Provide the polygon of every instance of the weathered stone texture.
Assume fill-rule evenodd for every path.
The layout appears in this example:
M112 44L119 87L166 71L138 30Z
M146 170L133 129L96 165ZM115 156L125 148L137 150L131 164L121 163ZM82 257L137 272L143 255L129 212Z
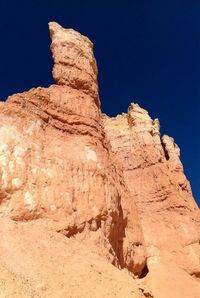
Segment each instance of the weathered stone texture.
M49 25L52 42L51 46L54 62L53 74L56 84L46 88L35 88L28 91L10 96L6 103L0 103L0 208L1 225L0 262L5 273L5 281L9 275L15 282L9 282L9 287L16 287L16 293L25 297L68 297L66 293L72 292L71 297L133 297L142 297L177 298L186 293L187 297L195 298L200 286L196 279L200 277L199 210L193 198L190 186L183 172L183 168L179 157L180 151L173 139L167 136L160 138L159 123L158 119L152 120L146 111L135 104L130 105L127 113L111 119L101 113L98 91L96 62L93 53L93 45L88 38L71 29L65 29L53 21ZM173 288L172 296L167 296L166 288ZM10 294L11 290L4 288L5 295ZM121 272L108 263L111 263L125 272ZM179 280L176 287L174 281L177 275ZM184 279L184 284L180 286L180 278ZM169 269L171 278L166 278ZM131 279L130 275L141 279ZM91 274L91 280L85 277ZM76 277L79 285L77 289Z
M117 159L121 161L123 168L125 180L132 195L135 199L142 225L146 246L147 246L148 266L151 275L151 267L160 266L162 263L166 264L166 273L168 265L176 263L177 267L173 267L174 271L174 279L176 275L175 268L180 268L186 270L191 276L200 276L200 257L199 210L192 196L190 185L183 172L183 168L179 157L180 151L174 140L166 135L160 138L159 123L157 119L152 120L146 111L135 104L131 104L127 114L120 115L114 118L110 118L104 115L103 120L106 133L111 143L113 151Z
M52 38L52 50L55 62L54 73L57 73L56 79L60 85L53 85L48 88L36 88L24 93L14 95L9 97L7 102L1 104L1 124L0 128L1 144L1 197L0 212L3 217L9 217L17 221L43 219L57 231L61 232L68 237L83 235L84 241L89 241L92 236L98 244L99 253L105 255L115 265L122 268L126 267L136 275L140 275L146 263L146 258L142 231L135 204L124 181L122 168L117 166L109 147L101 121L101 114L94 90L98 90L96 79L97 70L92 50L92 44L87 38L72 30L67 30L54 23L50 23L50 30ZM80 77L84 84L79 85ZM84 76L80 76L77 67ZM63 69L60 73L60 64Z

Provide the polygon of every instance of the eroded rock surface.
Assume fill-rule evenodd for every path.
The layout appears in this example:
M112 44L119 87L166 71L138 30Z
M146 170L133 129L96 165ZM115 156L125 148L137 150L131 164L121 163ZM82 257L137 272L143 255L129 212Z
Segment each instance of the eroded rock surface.
M53 74L56 84L46 88L35 88L28 91L10 96L5 103L0 103L0 209L1 224L0 263L6 271L5 275L20 279L13 283L8 282L26 297L24 293L27 285L27 297L74 297L154 297L158 297L158 287L162 288L162 280L156 272L167 272L167 263L172 274L184 272L185 284L192 286L191 298L195 298L200 286L196 280L199 276L199 211L193 199L189 183L185 178L179 156L179 149L171 137L165 136L160 140L159 121L151 119L146 111L135 104L131 105L127 114L111 118L101 115L97 79L97 67L93 52L93 44L88 38L71 29L65 29L52 21L49 25L52 42L51 46L54 62ZM175 292L179 294L169 296L176 298L185 290L178 287ZM83 274L93 275L87 283ZM76 290L76 277L81 291ZM69 284L65 285L66 275L68 280L71 273ZM61 269L54 272L57 263ZM87 290L96 283L96 289ZM44 259L44 269L40 268ZM66 296L70 290L71 296ZM117 281L113 281L112 274Z
M64 29L56 23L49 23L52 40L51 47L55 63L53 74L59 85L53 85L48 88L36 88L24 93L14 95L9 97L7 102L1 104L1 124L0 129L1 143L0 168L2 172L1 179L1 197L0 212L3 217L8 217L18 221L44 219L54 230L59 231L68 237L82 237L87 242L96 241L99 253L105 255L112 263L121 268L127 268L136 275L140 275L146 263L145 249L143 243L143 235L135 204L124 181L122 168L117 166L112 154L101 123L101 114L98 102L97 69L92 50L92 43L85 37L73 30Z
M58 24L54 22L49 22L49 28L52 41L51 46L54 61L53 76L57 84L62 85L66 85L90 94L98 103L98 95L97 72L97 68L96 61L93 54L93 45L91 41L86 37L80 34L72 29L64 29Z
M151 267L153 272L157 270L159 275L159 269L162 263L162 271L165 267L166 273L171 264L174 271L174 277L176 280L176 269L178 273L180 268L192 276L200 276L200 249L199 218L199 210L192 196L190 185L183 172L183 168L179 157L180 151L172 138L166 135L160 138L159 125L158 119L152 120L147 111L141 108L136 104L131 104L127 114L120 115L114 118L110 118L104 115L103 118L105 129L117 159L122 162L125 180L131 193L136 201L137 206L142 225L147 250L149 275L151 276ZM159 285L159 278L156 283ZM165 297L163 293L160 297ZM182 297L181 295L172 297Z

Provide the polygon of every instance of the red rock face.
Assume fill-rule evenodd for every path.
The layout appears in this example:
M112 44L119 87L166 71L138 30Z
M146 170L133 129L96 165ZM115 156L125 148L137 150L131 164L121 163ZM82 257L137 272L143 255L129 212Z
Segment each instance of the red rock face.
M94 98L95 101L99 102L97 78L97 68L96 61L93 54L93 45L91 41L86 37L80 34L72 29L64 29L58 24L54 22L49 22L49 28L52 41L51 46L54 62L53 72L53 76L57 84L62 85L66 85L74 88L80 91L80 90Z
M44 297L68 297L66 293L73 292L72 297L122 297L122 291L126 297L131 297L134 291L136 297L152 297L149 291L145 290L144 283L148 285L155 297L166 297L164 288L170 288L175 285L166 278L168 267L172 276L182 275L187 288L178 287L170 297L183 297L189 286L193 287L190 297L195 298L200 288L195 279L200 274L199 257L199 228L198 209L192 197L190 186L183 173L183 169L179 157L179 150L173 139L166 136L160 139L159 122L150 118L147 112L136 105L131 105L127 114L113 118L101 115L98 91L96 62L93 53L93 46L90 40L71 29L65 29L55 23L50 23L51 46L54 62L53 74L56 84L46 88L35 88L23 93L10 96L6 103L0 103L0 205L1 227L0 260L14 276L23 276L34 293ZM138 281L132 280L134 287L130 286L130 276L127 275L128 291L124 274L112 270L108 261L117 267L126 270L134 276L145 277L142 284L136 289ZM102 285L88 294L83 278L85 266L88 275L91 267L94 281ZM73 277L77 274L81 287L81 293L73 289ZM72 285L63 286L69 272L73 272L71 279ZM64 259L62 272L53 272L57 263L61 264ZM114 283L111 277L113 273L117 280L123 279L124 289L121 282ZM80 264L80 274L76 273L78 266L73 263L76 258ZM40 280L49 286L38 285L38 275ZM99 282L98 273L95 268L99 268L102 278ZM43 259L45 266L42 270L37 269L43 265ZM38 243L32 250L33 242ZM62 250L62 260L58 254ZM108 295L105 287L110 289ZM45 256L42 257L43 246ZM25 263L21 262L23 255ZM23 286L22 292L26 291Z
M190 185L183 172L183 168L179 158L180 150L171 137L164 136L160 140L159 123L158 119L152 120L146 111L136 104L132 104L128 110L128 114L120 115L115 118L111 118L103 116L105 130L111 143L113 151L121 162L123 168L125 180L132 195L136 201L141 221L147 248L148 262L147 260L149 271L153 267L152 271L157 265L166 264L166 268L172 264L187 271L192 276L200 276L200 263L199 258L200 254L199 215L199 210L192 196ZM176 275L178 268L174 270L174 279Z
M83 237L87 243L92 237L98 244L99 253L105 255L115 265L122 268L126 267L137 276L141 273L146 261L145 250L143 243L143 236L135 204L124 181L122 170L117 164L113 157L101 123L101 114L98 101L97 70L92 50L92 44L87 38L72 30L67 30L54 23L50 23L50 30L52 38L52 43L51 47L55 63L53 74L59 85L54 85L48 88L37 88L23 93L10 96L7 102L1 104L1 125L0 129L1 143L1 163L2 179L0 212L3 217L9 217L16 221L33 220L43 220L55 230L61 232L68 237Z

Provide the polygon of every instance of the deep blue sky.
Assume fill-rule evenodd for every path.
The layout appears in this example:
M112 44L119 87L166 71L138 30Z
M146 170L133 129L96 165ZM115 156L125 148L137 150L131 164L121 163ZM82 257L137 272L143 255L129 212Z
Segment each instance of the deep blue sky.
M73 28L88 36L95 43L95 54L98 63L100 92L103 111L110 115L126 112L130 102L136 102L149 111L152 116L160 119L162 132L174 137L181 149L181 157L187 176L191 183L196 200L200 203L200 187L199 180L200 158L200 40L200 0L194 0L130 0L94 1L60 0L8 1L0 0L0 59L0 99L4 100L10 94L27 90L32 87L50 85L53 81L51 74L52 62L49 47L50 43L47 23L54 20L67 28Z

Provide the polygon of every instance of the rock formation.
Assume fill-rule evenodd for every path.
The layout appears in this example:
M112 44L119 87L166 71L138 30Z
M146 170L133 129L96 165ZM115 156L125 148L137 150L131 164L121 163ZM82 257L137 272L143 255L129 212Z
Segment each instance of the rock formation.
M171 137L165 135L160 139L159 123L158 119L152 120L147 111L141 108L136 104L131 104L127 114L120 115L114 118L110 118L105 115L103 117L104 127L112 146L112 149L116 156L123 166L124 177L130 191L136 202L143 230L147 252L147 264L149 272L147 279L152 287L156 297L166 297L169 288L174 287L174 296L170 292L170 297L197 297L199 287L192 293L189 287L196 288L192 284L189 286L191 279L189 275L199 278L200 274L200 233L199 210L192 196L190 185L183 172L183 168L179 158L180 150ZM181 280L181 273L185 282L185 288L181 282L178 287L177 278ZM177 282L167 282L169 271L173 278ZM188 277L185 272L189 273ZM164 281L160 278L163 276Z
M51 48L54 61L53 76L57 84L46 88L35 88L28 91L10 96L5 103L0 103L0 212L1 220L0 264L2 268L5 287L3 297L15 291L15 297L170 297L178 298L191 287L188 297L195 298L200 292L200 283L196 280L200 277L199 210L193 199L189 183L185 178L179 156L179 149L171 137L165 136L160 140L159 121L151 119L147 112L134 103L130 106L127 114L110 118L101 113L98 91L96 62L93 53L93 45L88 38L71 29L65 29L52 21L49 26L52 41ZM175 287L170 296L165 292L165 288ZM179 279L179 284L173 282L177 275ZM166 278L170 271L171 279ZM185 287L180 282L183 278Z

